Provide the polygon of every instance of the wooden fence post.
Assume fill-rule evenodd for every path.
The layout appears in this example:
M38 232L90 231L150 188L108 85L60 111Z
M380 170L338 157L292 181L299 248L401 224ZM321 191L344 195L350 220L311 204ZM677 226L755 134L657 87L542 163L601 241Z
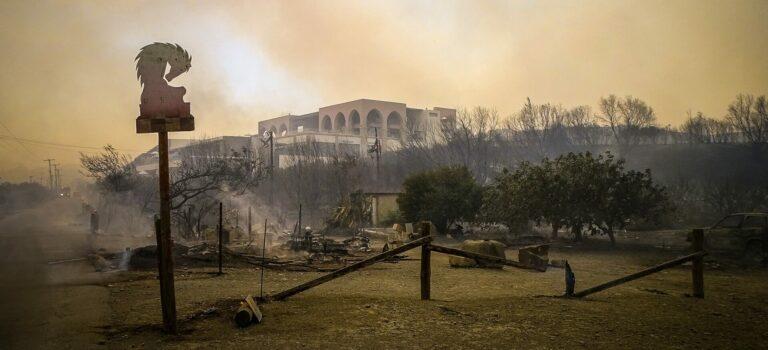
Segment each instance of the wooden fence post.
M420 275L421 289L421 300L430 300L430 285L431 271L430 262L431 258L430 247L430 241L428 240L421 246L421 271ZM427 237L431 234L430 230L430 226L429 222L422 223L422 237Z
M566 287L565 292L565 296L570 297L574 296L576 279L574 274L567 260L565 262L565 281Z
M223 239L223 202L220 202L219 209L219 213L218 236L218 273L220 276L223 272L222 267Z
M692 260L692 272L693 292L693 296L699 298L704 298L704 270L703 255L699 255ZM699 252L704 250L704 233L703 229L694 229L692 233L692 249L694 253Z

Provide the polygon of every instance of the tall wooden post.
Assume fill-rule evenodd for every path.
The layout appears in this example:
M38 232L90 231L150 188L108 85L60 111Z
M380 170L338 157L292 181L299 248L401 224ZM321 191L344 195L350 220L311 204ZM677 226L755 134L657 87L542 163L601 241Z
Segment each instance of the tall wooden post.
M431 260L430 244L428 240L421 246L421 271L420 275L421 289L421 300L430 300L430 283L431 275L430 258ZM430 234L430 226L428 222L423 223L422 230L422 237L428 237Z
M270 184L269 195L269 204L272 205L274 198L274 132L269 131L269 144L270 152L269 175L269 180Z
M170 214L171 204L170 192L169 147L168 132L194 131L194 118L190 112L190 104L184 101L183 96L186 90L182 87L173 87L173 92L169 94L168 81L189 69L191 58L187 52L177 44L155 42L142 48L136 58L137 63L136 72L143 88L139 110L139 115L136 119L136 130L137 134L158 133L160 214L156 226L158 266L160 282L161 300L164 330L169 333L177 332L172 249ZM170 64L172 73L164 77L156 75L157 71L164 72ZM187 68L179 71L182 66Z
M187 207L187 212L186 219L187 223L185 226L184 230L188 232L187 233L191 238L193 231L194 233L194 228L192 225L192 218L193 206L191 205Z
M704 270L703 255L699 255L692 260L692 274L693 296L699 298L704 298ZM692 249L694 253L699 252L704 250L704 233L703 229L694 229L692 233Z
M249 242L253 240L252 233L252 229L251 206L249 206L248 209L248 222L247 222Z
M219 209L219 213L218 236L218 274L220 275L223 273L222 268L222 264L223 242L223 202L220 202Z
M375 147L376 171L377 181L379 176L380 168L380 163L381 147L380 142L378 136L378 129L374 128L375 135L375 139L374 143Z
M299 204L299 208L297 226L296 238L297 242L301 242L303 240L304 236L304 230L302 226L302 206L303 205Z
M160 282L161 298L164 330L169 333L176 333L176 311L173 266L172 246L170 218L170 182L169 169L168 132L158 132L159 139L158 146L159 154L159 179L160 201L160 221L157 227L158 262Z
M263 282L264 278L265 262L266 243L267 231L267 220L265 217L264 227L264 231L262 249L262 262L260 272L260 297L262 300L264 296L263 293Z

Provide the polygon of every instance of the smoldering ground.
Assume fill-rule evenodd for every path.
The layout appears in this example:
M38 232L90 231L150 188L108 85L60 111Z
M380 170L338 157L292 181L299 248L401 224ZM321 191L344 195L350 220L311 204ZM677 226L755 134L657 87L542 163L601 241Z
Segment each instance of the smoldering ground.
M88 233L87 218L82 215L79 204L75 199L57 198L7 216L0 220L0 310L0 348L43 348L76 344L96 344L102 336L97 328L106 322L109 316L107 303L109 293L105 285L117 275L95 272L93 267L84 257L100 244ZM111 238L105 240L114 241L113 245L132 244L122 239ZM76 333L70 330L76 325L81 328Z

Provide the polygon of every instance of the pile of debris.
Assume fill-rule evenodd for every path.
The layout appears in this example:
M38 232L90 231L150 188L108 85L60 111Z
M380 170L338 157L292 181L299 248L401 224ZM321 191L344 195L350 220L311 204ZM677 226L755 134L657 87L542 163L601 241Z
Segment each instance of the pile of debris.
M264 257L236 252L226 247L222 247L222 262L227 266L263 266L269 269L275 269L287 271L329 271L334 269L313 266L304 259L292 260L280 259L276 257ZM174 243L173 251L174 261L177 266L196 267L214 266L218 263L219 253L218 245L204 243L190 247ZM134 249L128 264L129 269L153 269L157 267L157 249L156 245L152 245Z
M157 268L157 245L151 245L143 247L132 249L128 264L128 268L135 269ZM179 257L184 255L188 252L189 248L179 244L173 244L172 250L174 258L177 263L179 262Z
M338 241L327 237L323 230L319 233L313 232L311 228L307 227L302 234L292 234L287 237L288 240L284 243L282 248L295 251L305 251L309 253L317 253L341 255L342 256L360 252L366 253L371 251L371 240L369 236L365 234L356 234L349 238Z
M459 249L470 252L475 253L502 258L506 259L505 252L506 246L498 241L490 240L465 240L460 244ZM476 260L452 255L449 258L449 263L451 267L475 267L498 268L502 268L503 265L486 261Z

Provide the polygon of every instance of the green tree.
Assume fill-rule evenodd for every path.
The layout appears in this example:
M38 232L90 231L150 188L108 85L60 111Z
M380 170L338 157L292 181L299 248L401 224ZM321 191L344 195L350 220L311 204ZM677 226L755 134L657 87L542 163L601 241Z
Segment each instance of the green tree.
M570 153L560 156L554 161L555 165L553 172L562 182L561 186L555 188L553 193L562 216L561 223L563 227L569 227L573 233L575 241L581 241L583 230L592 226L596 217L595 211L599 203L604 183L603 178L605 165L613 162L613 157L608 153L594 157L590 152L585 153Z
M522 228L530 221L534 221L539 225L543 220L554 219L559 221L555 209L550 207L552 197L550 193L557 184L553 183L551 175L551 163L546 159L539 165L534 165L528 162L522 162L513 172L506 169L494 179L493 183L486 188L481 215L483 221L503 224L511 230L517 230Z
M505 225L511 230L521 227L531 219L528 218L540 215L532 213L531 209L537 207L527 200L525 183L527 179L528 172L532 168L529 162L523 162L515 171L511 171L504 169L501 174L495 177L494 182L484 190L483 203L480 212L480 218L483 222L490 223L499 223Z
M566 223L574 233L575 239L580 240L583 229L588 229L593 233L608 234L612 244L615 244L615 229L625 229L632 221L641 219L650 222L658 221L665 213L672 209L665 188L654 183L649 169L642 172L625 169L625 162L622 158L618 160L609 152L594 157L588 152L581 154L570 154L559 157L557 161L560 175L567 178L569 183L562 196L570 203Z
M607 182L600 206L596 208L596 214L595 227L603 233L608 235L612 243L615 244L614 230L619 229L624 229L635 220L641 219L650 222L656 222L661 219L663 215L673 208L664 187L658 185L653 182L650 170L646 169L642 172L632 170L624 171L623 164L621 160L606 167L606 175L602 180Z
M533 221L539 224L546 222L552 226L552 237L556 239L559 228L567 227L571 229L576 240L581 240L583 231L608 235L612 243L616 243L614 233L616 229L623 229L634 220L657 221L672 208L666 190L653 182L650 171L639 172L625 169L623 160L617 160L607 152L596 157L588 152L576 154L572 153L560 156L553 161L545 158L538 166L523 162L514 172L503 171L488 188L484 198L482 219L488 222L498 222L513 228L521 223Z
M475 181L472 175L466 167L442 167L434 170L418 173L407 177L403 184L404 192L398 196L397 201L400 211L405 219L412 222L423 220L428 220L434 223L439 232L445 232L450 225L458 221L474 221L482 202L482 189Z

